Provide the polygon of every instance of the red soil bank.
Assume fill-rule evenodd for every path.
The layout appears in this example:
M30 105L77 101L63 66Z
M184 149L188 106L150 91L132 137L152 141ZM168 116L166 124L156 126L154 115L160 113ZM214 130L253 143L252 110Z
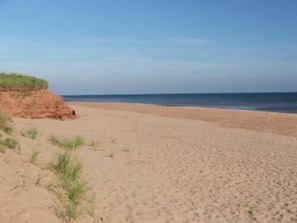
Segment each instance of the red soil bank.
M6 115L11 116L17 117L39 119L48 118L59 119L63 120L76 118L75 111L65 104L62 97L58 96L51 92L46 89L39 90L26 90L18 91L14 90L8 91L0 91L0 110L4 112Z

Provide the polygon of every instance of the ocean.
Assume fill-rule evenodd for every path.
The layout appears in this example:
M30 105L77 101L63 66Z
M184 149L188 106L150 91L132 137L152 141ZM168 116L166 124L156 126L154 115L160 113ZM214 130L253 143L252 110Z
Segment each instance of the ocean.
M219 108L234 109L253 110L273 112L297 113L297 92L292 93L224 93L202 94L154 94L108 95L66 95L62 96L66 102L109 102L132 103L153 104L167 106L191 106L206 107Z

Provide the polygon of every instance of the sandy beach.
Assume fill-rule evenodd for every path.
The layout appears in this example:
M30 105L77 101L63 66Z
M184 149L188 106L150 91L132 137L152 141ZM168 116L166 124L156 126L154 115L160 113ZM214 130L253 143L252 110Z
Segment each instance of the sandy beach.
M93 196L92 216L84 215L76 222L139 223L211 223L257 222L262 223L287 222L297 222L297 114L292 114L201 108L156 106L152 105L105 103L68 103L80 117L76 120L62 121L13 118L14 134L21 146L19 151L9 151L0 155L0 165L2 169L0 176L0 223L46 222L63 222L56 215L56 197L46 189L52 174L47 168L48 164L53 158L56 152L62 150L49 142L49 136L54 135L65 137L80 135L84 137L86 144L73 152L82 163L84 177ZM18 132L33 126L39 131L36 141L21 136ZM40 152L37 161L33 164L28 162L28 158L34 149Z

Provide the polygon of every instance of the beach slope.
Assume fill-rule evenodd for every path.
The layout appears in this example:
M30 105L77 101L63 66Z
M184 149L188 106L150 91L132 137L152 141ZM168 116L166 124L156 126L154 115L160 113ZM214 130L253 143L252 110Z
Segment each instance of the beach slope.
M297 137L296 132L297 116L293 114L285 114L213 109L187 108L126 104L93 104L71 103L80 119L62 122L54 120L34 120L14 118L14 124L18 130L35 126L40 134L38 148L41 157L39 162L48 162L57 150L48 142L48 137L53 134L68 137L81 134L85 139L86 145L74 152L83 165L85 178L89 188L94 194L93 218L100 222L121 223L193 222L209 223L216 222L297 222L297 149ZM87 218L82 217L77 222L87 222ZM30 142L26 141L25 147L30 148ZM21 142L28 139L20 138ZM23 149L29 153L30 149ZM43 218L40 222L47 222Z

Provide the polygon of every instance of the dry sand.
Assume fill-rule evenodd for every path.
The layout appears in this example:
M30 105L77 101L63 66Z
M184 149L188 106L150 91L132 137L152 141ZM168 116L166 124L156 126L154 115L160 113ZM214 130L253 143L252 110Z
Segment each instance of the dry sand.
M88 145L94 142L95 146L86 145L75 152L83 164L85 178L94 194L94 215L96 219L87 216L80 218L77 222L138 223L174 223L199 222L203 223L238 222L257 222L261 223L288 222L297 222L297 115L259 112L215 109L167 107L147 105L123 104L100 104L70 103L80 117L76 120L69 121L14 119L16 132L34 125L39 131L38 140L32 140L16 135L21 143L21 154L11 151L0 155L0 165L2 169L0 176L0 222L39 222L61 222L55 215L55 197L47 191L45 186L51 174L45 167L59 149L49 143L47 139L51 135L68 136L83 135ZM29 154L36 149L41 152L36 164L27 163Z

